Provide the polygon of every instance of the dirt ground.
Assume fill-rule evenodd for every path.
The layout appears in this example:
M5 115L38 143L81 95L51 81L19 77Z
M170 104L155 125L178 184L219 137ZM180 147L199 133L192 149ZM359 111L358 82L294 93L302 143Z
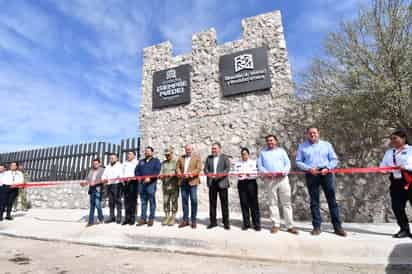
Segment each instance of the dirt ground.
M337 273L341 274L358 273L411 273L406 270L392 268L386 271L384 266L359 266L310 264L297 264L249 261L224 258L206 257L168 253L151 252L79 245L59 242L49 242L0 236L0 274L29 273L50 273L57 274L80 273L134 273L189 274L224 273L237 274L244 273L248 274L271 273L311 273L322 274Z

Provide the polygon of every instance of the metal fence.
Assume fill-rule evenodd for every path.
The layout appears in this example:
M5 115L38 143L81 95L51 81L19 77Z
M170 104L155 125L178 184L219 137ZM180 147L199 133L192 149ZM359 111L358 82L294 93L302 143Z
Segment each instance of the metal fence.
M119 161L125 161L127 152L132 151L136 152L139 158L140 146L140 138L129 138L121 140L120 145L107 142L100 142L81 144L60 146L7 153L0 154L0 163L7 165L15 160L21 165L26 173L31 177L31 181L60 180L70 180L83 179L86 175L88 170L92 164L92 159L97 157L101 159L102 164L106 166L109 162L109 157L111 153L115 153L119 155Z

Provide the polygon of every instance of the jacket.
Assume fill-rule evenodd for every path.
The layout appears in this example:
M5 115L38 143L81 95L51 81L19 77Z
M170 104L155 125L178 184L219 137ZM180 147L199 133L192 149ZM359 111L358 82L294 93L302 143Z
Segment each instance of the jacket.
M198 175L201 171L202 167L202 163L200 157L192 154L191 157L189 164L187 173L197 174L197 175L191 178L187 178L188 182L188 184L192 186L200 184L200 179ZM185 155L181 155L183 156L180 156L177 163L176 172L179 175L184 174ZM179 185L182 185L181 184L184 179L185 178L179 178Z
M221 153L218 157L218 161L217 166L216 173L229 173L230 169L230 162L229 158L225 155ZM218 187L222 189L227 188L230 186L229 180L228 176L214 177L209 177L208 175L207 180L207 184L209 188L212 184L218 184ZM204 173L207 174L213 174L214 172L214 168L213 161L214 157L213 155L209 155L206 160L205 162L204 169Z

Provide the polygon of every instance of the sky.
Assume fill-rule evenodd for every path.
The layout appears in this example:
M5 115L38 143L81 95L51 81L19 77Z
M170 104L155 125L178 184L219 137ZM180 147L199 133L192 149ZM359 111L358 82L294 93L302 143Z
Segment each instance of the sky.
M126 0L0 0L0 152L4 152L59 145L99 141L119 142L123 138L138 136L138 116L141 85L143 48L168 40L172 42L175 55L190 52L192 34L212 27L216 29L219 44L241 38L241 19L280 9L282 14L285 34L294 80L299 82L299 73L305 70L313 57L322 55L322 42L328 32L337 30L341 20L353 20L360 6L368 5L369 0L285 0L281 1L257 0L196 0L190 1L154 0L150 1Z

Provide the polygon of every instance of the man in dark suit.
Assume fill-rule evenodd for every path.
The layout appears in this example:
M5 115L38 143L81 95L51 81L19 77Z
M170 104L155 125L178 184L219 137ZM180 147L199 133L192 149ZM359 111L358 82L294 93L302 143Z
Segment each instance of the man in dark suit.
M210 229L217 226L216 214L217 202L217 198L218 194L221 204L223 224L225 229L228 230L230 229L229 219L228 196L229 180L227 175L218 175L221 174L227 174L230 170L230 162L227 156L221 153L221 147L220 143L214 143L211 148L211 152L212 154L208 156L205 162L204 168L204 172L207 176L207 184L209 188L209 200L210 222L209 226L206 228Z

